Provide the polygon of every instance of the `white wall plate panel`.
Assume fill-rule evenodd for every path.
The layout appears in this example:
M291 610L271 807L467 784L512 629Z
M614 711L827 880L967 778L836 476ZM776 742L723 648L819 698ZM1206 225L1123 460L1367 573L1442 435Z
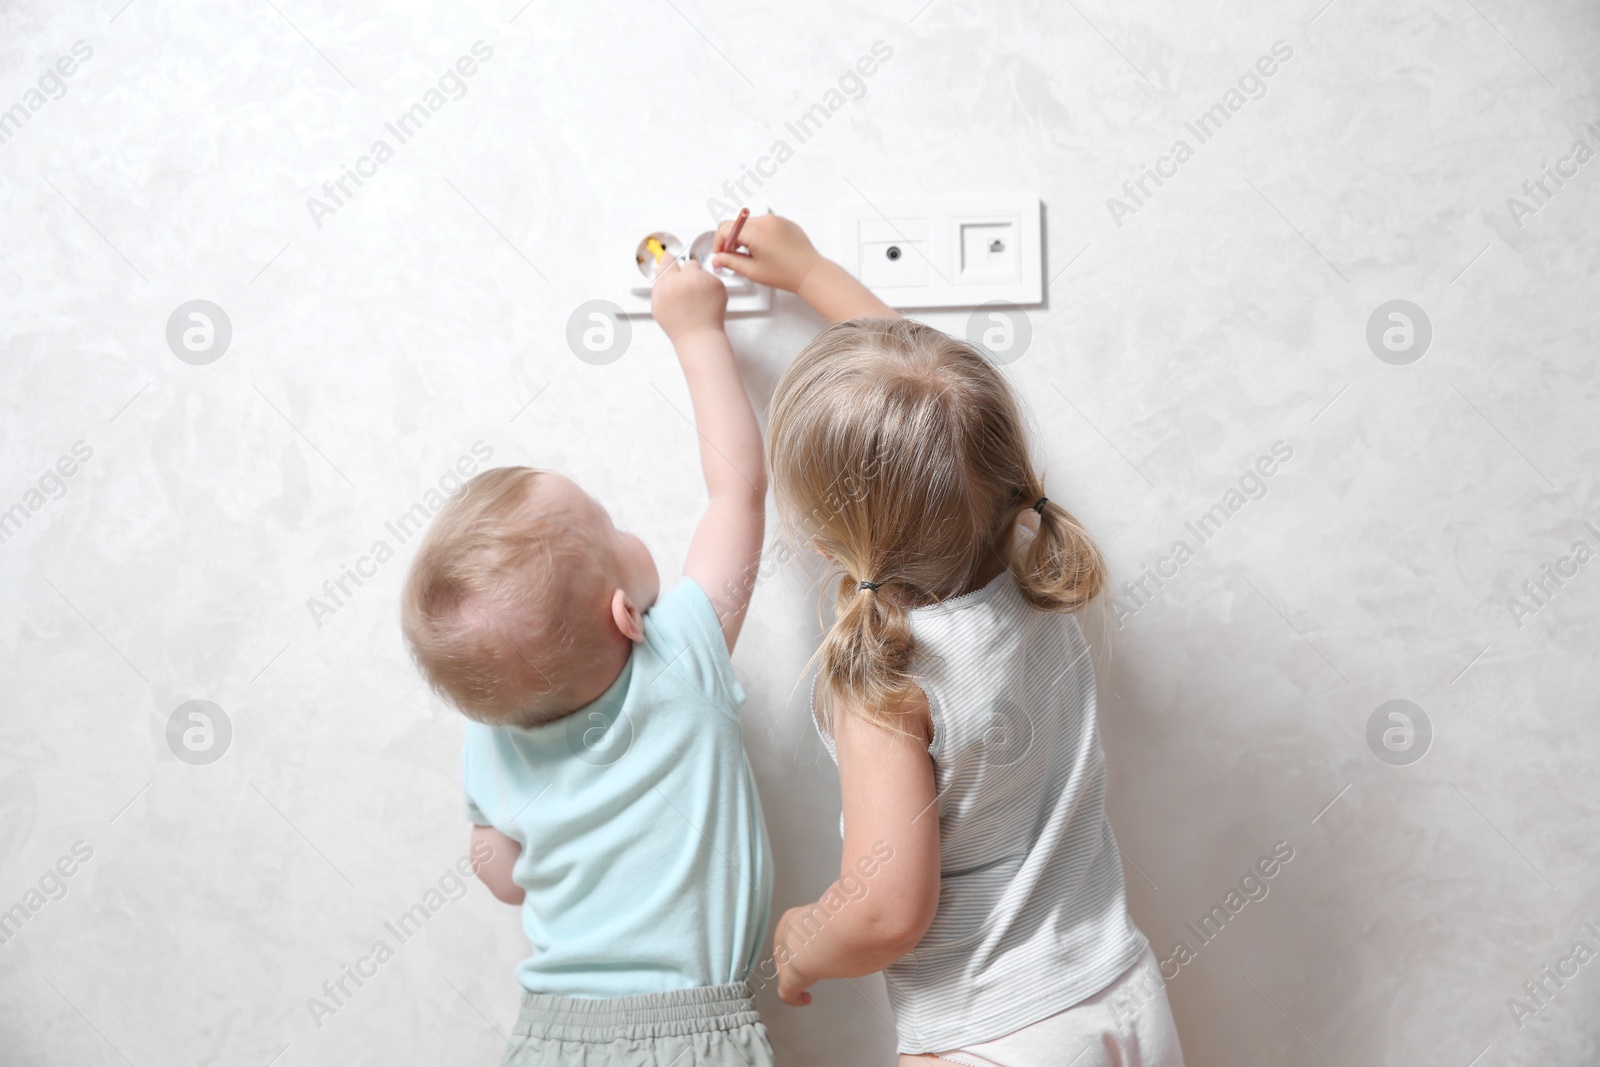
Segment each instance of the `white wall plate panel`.
M1035 194L1001 193L908 202L849 205L842 214L838 260L889 305L899 309L974 307L998 299L1022 306L1043 301L1041 203Z

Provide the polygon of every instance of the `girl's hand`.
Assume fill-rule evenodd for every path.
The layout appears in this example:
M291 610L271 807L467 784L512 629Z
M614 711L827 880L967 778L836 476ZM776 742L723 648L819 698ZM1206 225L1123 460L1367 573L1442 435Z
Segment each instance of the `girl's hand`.
M714 256L712 265L729 269L761 285L797 292L808 274L822 259L800 227L792 221L773 214L750 215L740 232L739 245L747 249L747 254L729 249ZM717 242L725 240L732 226L732 220L722 222L717 231Z
M671 261L664 259L657 265L657 274L652 293L652 315L676 347L683 338L705 330L723 334L728 292L723 282L701 268L697 260Z
M816 979L805 976L795 963L795 957L808 940L800 923L801 917L812 916L812 908L796 907L787 910L777 924L774 937L774 958L778 968L779 996L783 1002L792 1006L804 1006L812 1003L812 994L808 991Z

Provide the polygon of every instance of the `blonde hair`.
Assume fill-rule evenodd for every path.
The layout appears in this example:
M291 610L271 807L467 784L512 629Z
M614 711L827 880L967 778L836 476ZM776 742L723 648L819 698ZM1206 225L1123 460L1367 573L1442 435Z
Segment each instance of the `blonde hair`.
M467 716L480 721L531 726L558 718L576 706L568 684L603 648L607 632L605 548L588 534L589 524L565 509L537 510L531 503L541 472L524 466L487 470L468 481L438 512L413 562L402 595L402 629L415 659L428 682Z
M835 620L818 653L825 716L838 704L875 722L893 726L904 700L913 695L913 639L907 609L960 595L996 555L1009 567L1021 594L1032 606L1049 611L1074 611L1096 597L1106 579L1103 560L1091 537L1066 509L1045 499L1043 483L1032 464L1021 408L1007 380L972 346L924 324L898 319L859 319L838 324L815 338L784 373L775 390L768 431L769 455L779 512L787 524L832 559L837 571ZM1040 512L1037 534L1019 536L1018 518L1031 508Z

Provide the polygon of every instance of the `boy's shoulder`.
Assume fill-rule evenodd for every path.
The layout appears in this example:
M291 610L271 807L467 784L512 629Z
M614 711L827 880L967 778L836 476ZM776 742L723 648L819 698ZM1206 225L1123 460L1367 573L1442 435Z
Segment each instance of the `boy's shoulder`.
M706 730L705 714L715 715L736 724L745 693L735 675L715 607L699 585L687 577L657 600L643 616L644 640L635 646L623 673L603 697L556 720L531 728L468 721L463 746L463 771L467 819L481 825L502 826L508 813L521 810L553 781L584 769L577 765L608 766L618 761L643 729L658 738L676 731L691 731L709 744L727 735L721 730ZM669 744L662 752L677 751Z
M643 616L644 639L634 651L636 674L632 686L655 687L664 680L685 684L731 711L744 702L745 694L735 675L720 619L708 595L693 578L686 576L661 596Z
M692 577L684 576L678 583L658 596L657 600L644 612L643 621L647 635L653 630L665 632L683 632L686 638L703 640L709 636L708 625L717 630L720 643L720 624L708 595Z

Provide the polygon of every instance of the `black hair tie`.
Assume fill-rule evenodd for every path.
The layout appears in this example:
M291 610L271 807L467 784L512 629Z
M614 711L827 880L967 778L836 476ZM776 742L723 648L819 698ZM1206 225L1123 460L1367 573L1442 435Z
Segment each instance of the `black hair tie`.
M858 585L858 591L869 590L875 591L879 589L880 584L866 581L861 581Z
M1045 505L1049 502L1047 497L1041 496L1036 503L1032 504L1032 509L1042 517L1044 513Z

